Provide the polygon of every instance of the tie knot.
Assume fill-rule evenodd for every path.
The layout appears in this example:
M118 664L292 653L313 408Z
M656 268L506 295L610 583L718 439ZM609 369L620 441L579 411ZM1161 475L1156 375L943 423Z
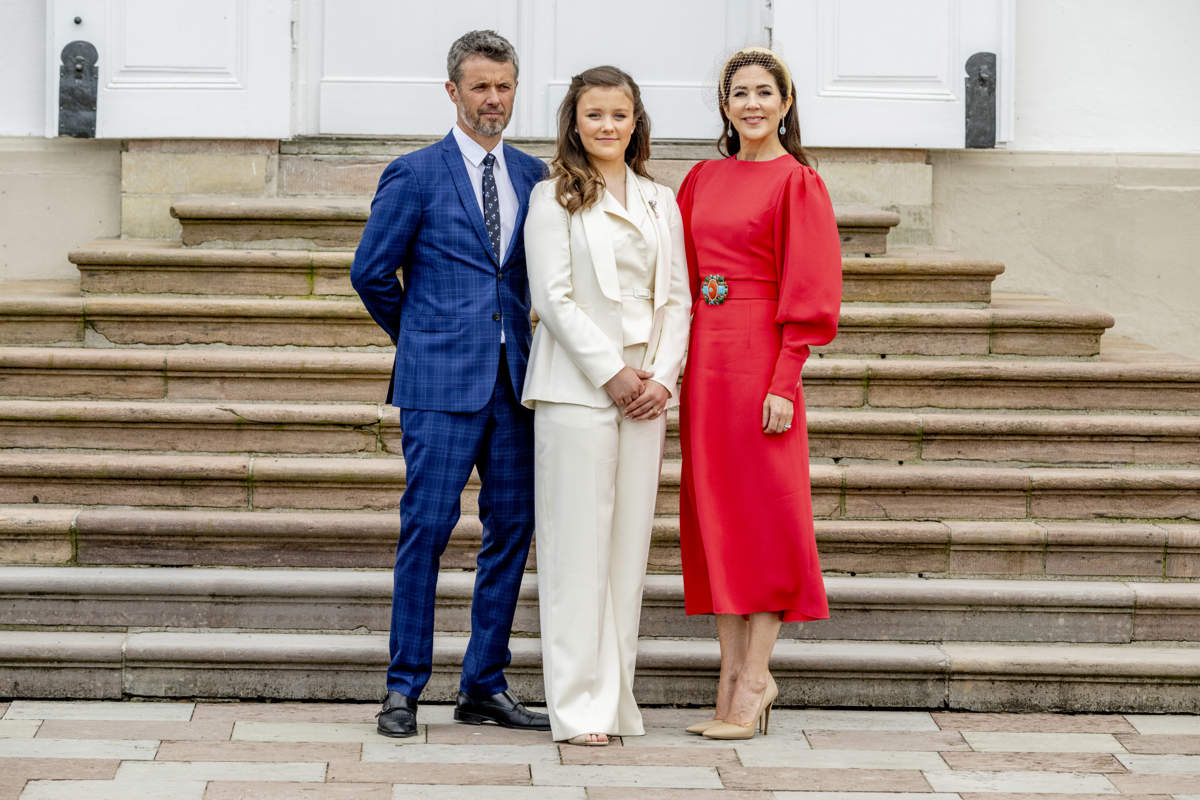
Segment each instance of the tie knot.
M483 162L486 167L491 168L494 164L496 160L496 155L489 153L484 156Z

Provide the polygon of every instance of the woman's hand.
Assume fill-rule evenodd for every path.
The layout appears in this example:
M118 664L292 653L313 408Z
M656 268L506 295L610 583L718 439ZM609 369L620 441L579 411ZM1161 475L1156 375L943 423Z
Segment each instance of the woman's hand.
M794 409L793 402L786 398L772 394L767 394L763 404L762 417L762 423L764 434L777 434L782 433L790 429L793 419Z
M629 403L636 399L643 391L644 385L643 381L651 377L651 373L626 366L604 384L604 388L617 406L624 412Z
M641 394L625 408L625 417L637 420L652 420L664 414L670 394L665 386L654 380L646 380Z

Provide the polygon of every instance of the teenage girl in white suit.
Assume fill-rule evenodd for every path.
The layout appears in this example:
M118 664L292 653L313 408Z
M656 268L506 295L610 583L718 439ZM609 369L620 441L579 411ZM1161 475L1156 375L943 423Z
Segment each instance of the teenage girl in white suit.
M534 187L524 231L532 304L540 320L534 334L522 401L535 410L535 506L537 570L546 697L554 739L579 744L607 744L608 736L644 734L633 686L642 596L669 405L675 405L677 380L688 339L690 304L681 218L671 190L650 180L644 165L649 156L649 124L636 83L620 69L604 65L576 75L559 110L557 152L549 179Z

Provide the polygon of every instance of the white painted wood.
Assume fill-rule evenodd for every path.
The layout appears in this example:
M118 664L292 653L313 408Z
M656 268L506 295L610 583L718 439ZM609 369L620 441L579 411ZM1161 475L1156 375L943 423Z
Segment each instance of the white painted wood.
M610 0L601 8L567 0L461 0L452 4L387 3L371 0L307 0L321 5L323 13L319 133L398 135L440 134L454 125L454 108L444 92L446 51L460 34L474 28L493 28L514 42L520 61L519 86L513 120L507 132L511 136L555 136L556 112L572 75L593 65L614 64L628 71L641 86L656 138L712 138L718 132L714 79L724 56L740 45L766 42L765 0Z
M100 52L97 138L183 137L273 138L289 136L291 131L291 0L105 0L47 0L47 134L57 134L58 66L62 49L69 42L80 38L92 42Z
M964 83L966 58L978 51L996 52L1001 79L999 131L1005 135L1011 120L1011 88L1002 79L1011 75L1011 41L1007 51L1003 31L1013 12L1010 0L851 0L774 3L773 45L789 62L797 89L797 106L806 145L831 146L956 148L964 146Z

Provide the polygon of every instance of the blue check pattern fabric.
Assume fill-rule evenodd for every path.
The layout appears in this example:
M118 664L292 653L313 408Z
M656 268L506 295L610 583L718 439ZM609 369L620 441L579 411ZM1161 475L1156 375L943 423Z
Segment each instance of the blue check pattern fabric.
M483 160L484 166L482 185L483 214L486 229L498 261L502 258L501 247L501 226L498 191L494 174L494 165L497 157L492 153L488 153Z

